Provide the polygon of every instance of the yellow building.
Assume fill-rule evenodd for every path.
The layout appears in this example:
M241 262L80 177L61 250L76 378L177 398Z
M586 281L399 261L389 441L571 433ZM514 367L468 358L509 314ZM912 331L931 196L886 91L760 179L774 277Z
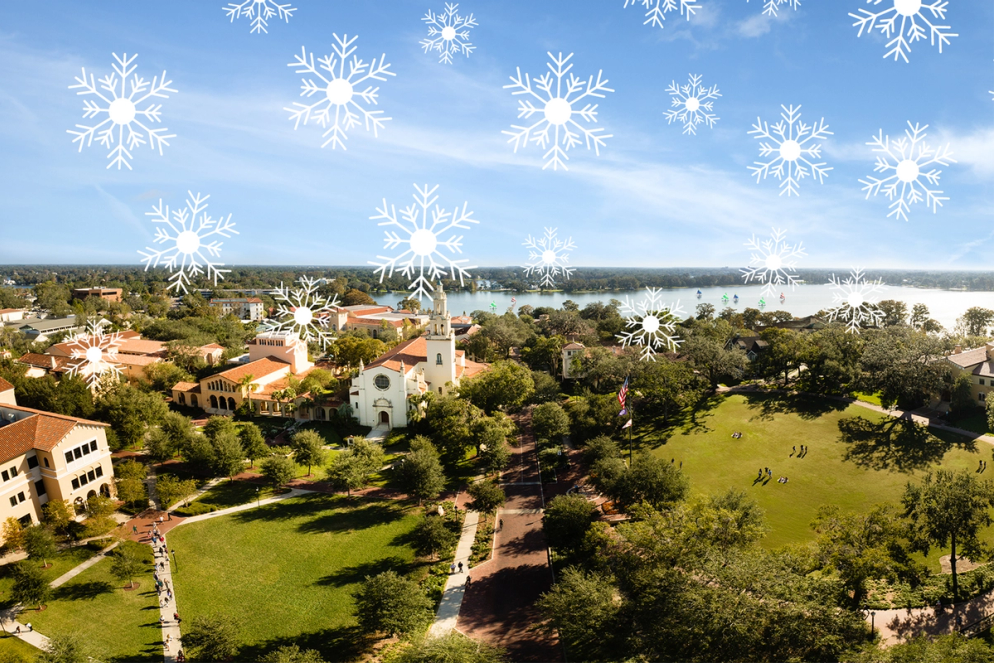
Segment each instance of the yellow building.
M972 398L977 405L983 407L988 394L994 387L994 343L988 343L984 346L979 348L964 351L961 346L956 346L953 352L944 359L951 365L953 382L961 375L966 375L970 378ZM943 394L942 400L949 401L949 394Z
M108 496L114 495L113 468L105 431L107 424L17 406L13 386L0 378L0 522L12 516L26 525L41 521L42 506L50 500L65 500L81 508L88 498L99 493Z

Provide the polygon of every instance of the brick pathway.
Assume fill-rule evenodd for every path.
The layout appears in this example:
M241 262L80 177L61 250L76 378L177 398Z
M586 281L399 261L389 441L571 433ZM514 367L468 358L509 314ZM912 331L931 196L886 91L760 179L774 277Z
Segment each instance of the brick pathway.
M506 647L511 661L563 661L562 650L555 635L533 629L542 619L534 605L539 596L551 587L552 576L542 524L544 501L529 413L515 417L522 431L520 447L512 448L512 461L502 478L508 499L499 516L504 522L503 527L497 532L493 559L472 569L470 585L465 595L456 628L470 636Z

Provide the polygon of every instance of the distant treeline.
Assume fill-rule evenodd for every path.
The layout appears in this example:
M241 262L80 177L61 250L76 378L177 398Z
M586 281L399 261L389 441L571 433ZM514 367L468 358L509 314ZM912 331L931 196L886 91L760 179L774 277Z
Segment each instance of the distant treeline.
M567 292L629 290L646 287L695 288L738 285L742 283L742 275L737 268L589 268L577 267L569 281L561 281L558 287ZM168 273L163 269L144 271L141 266L101 265L26 265L0 267L0 277L13 280L19 285L33 285L50 281L75 287L96 286L125 288L129 292L159 292L168 285ZM281 283L291 283L302 275L339 281L341 287L356 288L366 292L404 291L409 281L398 273L381 279L371 267L246 266L233 268L217 286L206 280L197 283L197 287L214 289L270 288ZM994 291L994 272L892 270L867 270L866 279L881 279L886 285L977 291ZM537 279L525 276L522 267L506 268L480 268L473 270L473 279L461 284L456 280L444 279L445 287L450 290L477 290L477 281L495 282L499 288L521 291L537 288ZM844 279L849 273L848 269L799 269L797 275L801 281L812 284L827 283L832 274Z

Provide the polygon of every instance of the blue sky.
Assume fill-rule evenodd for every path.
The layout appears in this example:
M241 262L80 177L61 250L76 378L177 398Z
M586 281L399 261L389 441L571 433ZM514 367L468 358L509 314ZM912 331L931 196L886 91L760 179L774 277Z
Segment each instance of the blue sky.
M268 35L250 34L246 18L230 24L219 0L172 0L168 3L125 0L40 0L0 3L0 263L134 263L154 235L148 213L159 200L181 207L188 190L210 195L210 212L231 217L241 234L224 241L223 260L228 264L358 265L383 254L383 230L369 219L384 198L399 207L410 204L414 184L439 185L440 203L449 209L466 201L480 223L464 233L464 256L473 264L491 266L525 264L524 238L551 226L577 243L570 262L579 266L742 266L750 260L745 241L779 226L808 249L800 267L991 268L994 241L994 12L992 2L950 0L946 22L959 34L941 54L926 41L914 45L909 64L884 60L885 39L877 34L859 38L848 14L868 5L861 0L804 0L799 11L782 8L777 20L762 16L762 0L699 0L700 10L689 22L671 12L662 31L642 24L640 8L624 8L624 0L466 0L459 5L480 23L471 33L476 52L447 66L420 49L426 9L442 10L442 0L297 0L290 23L271 21ZM518 67L536 76L546 71L547 51L573 53L574 72L584 78L601 70L615 91L599 101L599 126L612 135L598 157L582 148L572 150L569 172L542 170L542 149L532 146L514 153L501 132L517 122L517 98L503 88ZM162 101L163 125L176 135L162 156L138 147L130 170L106 170L106 149L95 144L79 153L67 131L82 121L82 98L67 88L83 66L98 77L111 72L112 53L138 53L138 72L150 79L166 69L177 93ZM294 127L285 108L300 99L300 77L287 65L303 46L318 56L329 54L333 33L358 35L358 54L367 61L384 53L396 75L380 84L379 108L391 119L377 137L352 129L346 151L323 148L319 126ZM919 204L906 222L888 218L885 198L865 199L858 180L872 173L875 156L865 143L879 132L899 136L910 121L929 125L929 144L949 144L958 162L943 169L941 187L951 199L935 214ZM798 197L781 197L776 179L756 183L747 168L758 158L758 142L747 133L758 116L773 123L783 104L800 104L805 122L824 118L833 134L824 144L824 161L834 168L823 185L805 179ZM720 88L717 126L689 137L662 116L671 103L666 87L694 73Z

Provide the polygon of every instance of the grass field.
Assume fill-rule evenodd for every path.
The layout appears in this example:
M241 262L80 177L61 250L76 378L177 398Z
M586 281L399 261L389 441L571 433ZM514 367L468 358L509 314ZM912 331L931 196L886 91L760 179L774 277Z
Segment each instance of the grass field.
M35 660L42 651L33 646L24 642L18 638L12 635L0 634L0 660L10 663L14 663L21 661L28 663Z
M110 543L109 539L69 549L60 550L54 558L47 560L51 566L43 571L43 577L50 582L92 557L101 549ZM9 599L13 581L11 573L12 565L8 564L0 567L0 599L0 607L9 607L10 603ZM28 560L23 563L41 565L41 563Z
M415 556L407 540L416 521L415 509L390 502L360 502L333 495L310 494L239 513L182 526L170 532L169 541L178 558L174 578L184 620L214 612L225 614L238 622L245 647L235 659L256 661L264 652L287 643L320 650L326 660L348 660L362 640L354 631L352 592L365 577L391 568L403 573L416 568Z
M853 512L882 502L898 506L907 482L918 482L927 470L937 468L976 470L980 458L991 460L990 445L940 431L927 432L862 407L823 399L752 394L717 397L714 409L698 413L694 420L673 431L667 442L652 449L659 456L682 464L694 492L715 493L731 488L743 489L763 507L771 530L763 542L769 548L812 540L814 534L810 524L819 506L832 503ZM791 457L792 446L805 444L811 449L804 458ZM770 467L774 479L755 483L759 468ZM937 572L936 559L945 552L933 551L927 559ZM743 433L741 440L730 437L735 430ZM789 477L787 484L776 483L779 476Z
M99 562L54 591L53 597L44 611L30 610L21 613L19 620L23 623L31 622L36 631L49 636L68 631L78 631L92 651L90 655L103 662L161 661L163 655L157 598L149 564L146 572L134 579L141 584L137 589L124 591L124 584L110 573L112 563L109 558Z

